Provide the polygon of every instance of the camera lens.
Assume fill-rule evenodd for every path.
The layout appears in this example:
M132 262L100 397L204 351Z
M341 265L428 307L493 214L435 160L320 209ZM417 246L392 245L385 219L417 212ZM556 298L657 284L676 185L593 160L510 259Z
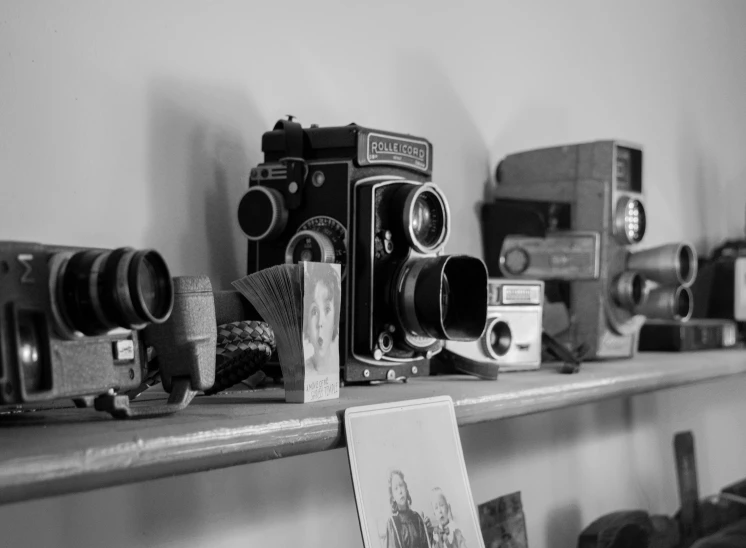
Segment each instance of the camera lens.
M422 185L417 185L412 188L404 187L405 197L403 207L403 225L405 235L411 246L423 253L431 252L444 245L448 232L448 212L446 202L442 195L435 185L429 183Z
M397 293L394 300L403 329L415 335L438 339L467 341L474 340L480 337L484 329L486 318L487 294L487 270L481 260L466 256L443 256L435 258L418 259L405 264L402 268L395 289Z
M270 240L276 238L284 230L288 217L288 213L283 195L276 189L258 185L250 187L239 203L237 215L239 225L246 238L252 241Z
M494 319L488 327L485 334L486 340L484 341L487 352L495 359L498 359L506 354L510 349L512 342L512 334L509 326L506 322Z
M87 250L76 252L60 267L56 282L58 301L57 308L66 327L89 336L101 335L117 327L129 329L139 329L150 323L163 323L170 315L173 305L173 285L167 265L160 254L152 250L135 250L128 248L120 248L112 251L100 250Z

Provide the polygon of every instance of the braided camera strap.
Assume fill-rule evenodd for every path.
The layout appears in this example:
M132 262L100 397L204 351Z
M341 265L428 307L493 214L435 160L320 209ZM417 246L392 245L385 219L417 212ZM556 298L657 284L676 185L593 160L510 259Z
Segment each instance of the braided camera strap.
M240 321L219 325L216 352L216 366L215 383L211 389L204 391L206 395L215 394L247 379L260 371L262 366L269 360L275 348L275 338L272 330L267 323L256 321Z
M215 394L248 379L261 371L262 366L268 361L276 347L274 334L271 328L267 323L258 321L239 321L218 325L217 330L215 381L213 387L205 391L206 395ZM157 356L148 363L150 371L138 388L128 393L129 399L134 399L151 387L161 383L160 371L157 367Z

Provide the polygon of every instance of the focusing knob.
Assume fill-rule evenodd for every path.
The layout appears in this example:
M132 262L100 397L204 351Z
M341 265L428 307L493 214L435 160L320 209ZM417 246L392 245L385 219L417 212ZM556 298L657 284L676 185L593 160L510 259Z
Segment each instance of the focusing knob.
M295 234L291 239L287 245L285 255L285 262L289 264L294 264L303 261L314 262L335 263L335 251L334 246L330 238L323 234L310 230L302 230Z
M240 227L247 239L251 241L259 241L267 239L274 239L282 233L287 223L288 213L283 195L278 190L258 185L250 188L242 198L238 207L238 221Z

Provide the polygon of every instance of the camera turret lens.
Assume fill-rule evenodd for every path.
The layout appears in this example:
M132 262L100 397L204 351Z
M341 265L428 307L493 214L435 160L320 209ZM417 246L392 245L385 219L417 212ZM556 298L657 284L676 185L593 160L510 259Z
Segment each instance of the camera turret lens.
M250 187L238 205L238 223L246 238L252 241L270 240L275 238L283 232L288 218L288 213L283 196L278 190L264 186L258 185Z
M53 281L53 290L56 294L55 310L62 325L58 326L63 333L69 336L76 331L89 336L101 335L115 328L138 329L152 323L163 323L170 315L173 305L173 284L168 267L160 254L152 250L136 250L129 248L121 248L111 251L90 249L73 253L69 258L63 253L55 257L55 275Z

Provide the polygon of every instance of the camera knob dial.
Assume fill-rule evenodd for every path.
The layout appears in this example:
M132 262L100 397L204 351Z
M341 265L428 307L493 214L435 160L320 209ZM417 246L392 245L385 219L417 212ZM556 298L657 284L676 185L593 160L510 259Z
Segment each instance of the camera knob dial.
M285 255L285 262L291 264L303 261L314 262L332 263L335 262L335 251L334 246L330 238L323 234L312 230L302 230L294 235L287 245Z
M239 225L246 238L251 241L272 240L282 233L287 223L288 213L283 196L278 190L264 186L258 185L249 188L240 201L237 212Z

